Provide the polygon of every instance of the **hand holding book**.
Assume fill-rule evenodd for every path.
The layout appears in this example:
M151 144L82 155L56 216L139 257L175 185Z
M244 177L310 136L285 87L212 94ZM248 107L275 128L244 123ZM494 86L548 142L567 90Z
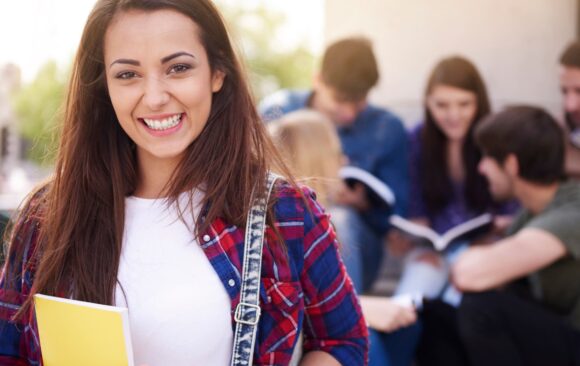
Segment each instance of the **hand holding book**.
M127 308L115 307L37 294L34 297L43 363L46 366L101 366L105 365L114 366L133 366L133 355Z
M367 196L366 190L364 185L360 183L356 183L349 185L343 183L339 184L336 190L333 195L332 199L336 204L345 205L353 207L359 211L365 211L369 209L371 205Z
M459 240L472 238L482 233L489 231L493 226L494 221L493 214L485 213L455 226L442 234L439 234L430 228L426 226L418 224L397 215L392 215L389 220L392 226L414 238L419 242L426 242L433 246L433 248L439 251L443 251L453 242Z
M365 170L354 166L345 166L339 170L339 175L344 181L347 186L360 191L364 189L365 196L368 203L369 207L392 207L395 203L396 200L393 192L388 185L372 174Z

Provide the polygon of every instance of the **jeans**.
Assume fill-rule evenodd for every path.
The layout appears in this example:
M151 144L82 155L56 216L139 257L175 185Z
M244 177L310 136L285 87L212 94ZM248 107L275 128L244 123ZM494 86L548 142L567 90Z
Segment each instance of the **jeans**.
M421 325L419 322L391 333L383 333L369 328L370 349L369 350L369 366L410 366L413 360L416 347L418 343L421 331Z
M369 290L378 275L384 254L383 242L382 237L372 230L355 209L345 206L339 206L335 205L327 208L327 212L329 213L339 241L341 245L340 249L344 264L356 290L359 294Z
M455 307L459 306L461 301L462 295L449 280L449 275L450 267L456 260L460 253L468 248L468 242L463 243L457 243L441 254L437 253L430 249L422 248L416 249L410 253L405 261L404 268L398 285L395 291L395 295L420 293L427 299L441 298L445 302ZM442 262L441 266L436 266L419 260L418 257L425 252L430 252L440 256Z

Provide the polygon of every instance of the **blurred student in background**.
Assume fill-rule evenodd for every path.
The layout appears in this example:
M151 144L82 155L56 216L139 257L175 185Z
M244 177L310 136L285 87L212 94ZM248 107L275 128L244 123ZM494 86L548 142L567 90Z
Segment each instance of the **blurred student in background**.
M414 222L427 226L440 234L483 213L509 213L509 207L498 208L493 202L484 177L478 171L481 152L474 142L473 131L482 117L490 113L490 105L485 84L476 67L467 59L457 56L442 59L434 68L428 80L425 95L425 120L410 132L410 174L411 180L409 216ZM441 298L446 302L456 305L460 302L461 294L449 283L449 266L459 252L467 245L467 241L453 243L442 255L433 249L424 247L415 248L411 239L395 231L391 235L391 252L401 255L408 253L396 294L419 293L428 299ZM446 324L433 324L429 318L424 319L423 339L433 336L439 338L447 327L453 327L455 322L451 314ZM497 229L507 226L505 217L497 217ZM441 311L447 312L443 305Z
M580 179L580 41L576 40L567 46L560 58L560 70L559 77L560 87L563 99L564 124L566 132L566 173L571 177L575 179Z
M452 271L454 283L465 292L458 314L460 341L454 348L466 347L471 365L508 365L513 366L580 365L580 185L576 182L564 180L564 147L562 130L548 113L538 107L514 107L485 119L476 130L476 141L484 152L479 169L488 179L491 193L498 200L517 198L523 206L509 229L507 237L491 245L471 247L459 256ZM454 365L442 357L440 364L431 361L430 365Z
M380 72L369 40L358 38L346 38L331 44L324 53L320 71L314 78L312 90L300 91L282 90L268 97L261 103L260 112L266 122L276 119L287 113L305 108L311 108L326 115L334 125L349 163L369 172L388 185L395 194L396 202L393 211L402 215L406 213L408 189L407 141L402 121L389 111L369 104L367 100L368 94L378 81ZM334 213L334 221L344 249L344 259L348 272L359 294L369 289L376 278L383 258L383 240L389 228L388 217L391 211L387 208L372 207L362 184L357 184L352 189L345 185L340 186L334 198L337 208Z
M268 129L285 162L297 178L303 179L316 193L318 202L329 209L334 205L334 198L337 188L342 184L338 176L339 170L345 161L338 136L331 122L323 115L313 110L304 109L289 114L268 124Z

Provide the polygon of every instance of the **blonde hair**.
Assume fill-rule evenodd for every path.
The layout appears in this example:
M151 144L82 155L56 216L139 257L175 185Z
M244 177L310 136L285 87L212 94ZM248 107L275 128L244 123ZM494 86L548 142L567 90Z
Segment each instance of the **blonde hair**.
M313 110L303 109L286 115L280 119L270 123L268 127L273 139L283 158L296 177L302 180L307 180L307 184L317 192L318 200L324 205L328 204L333 186L338 183L338 171L342 163L343 156L339 139L334 126L325 116Z

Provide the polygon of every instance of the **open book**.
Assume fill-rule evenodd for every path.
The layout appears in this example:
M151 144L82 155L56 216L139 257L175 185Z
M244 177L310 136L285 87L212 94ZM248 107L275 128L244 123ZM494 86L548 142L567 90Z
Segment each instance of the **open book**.
M392 207L395 202L395 196L390 187L375 176L364 169L352 166L344 166L339 171L339 177L343 179L349 187L353 187L356 183L360 183L364 184L369 200L372 204L374 206Z
M442 251L446 249L450 243L459 239L466 239L477 235L490 229L493 224L493 214L486 213L462 223L450 229L441 235L426 226L418 224L397 215L392 215L389 220L392 226L400 230L409 235L416 237L420 240L427 240L437 251Z
M134 366L133 354L131 341L127 308L115 307L37 294L34 299L43 362L44 366Z

